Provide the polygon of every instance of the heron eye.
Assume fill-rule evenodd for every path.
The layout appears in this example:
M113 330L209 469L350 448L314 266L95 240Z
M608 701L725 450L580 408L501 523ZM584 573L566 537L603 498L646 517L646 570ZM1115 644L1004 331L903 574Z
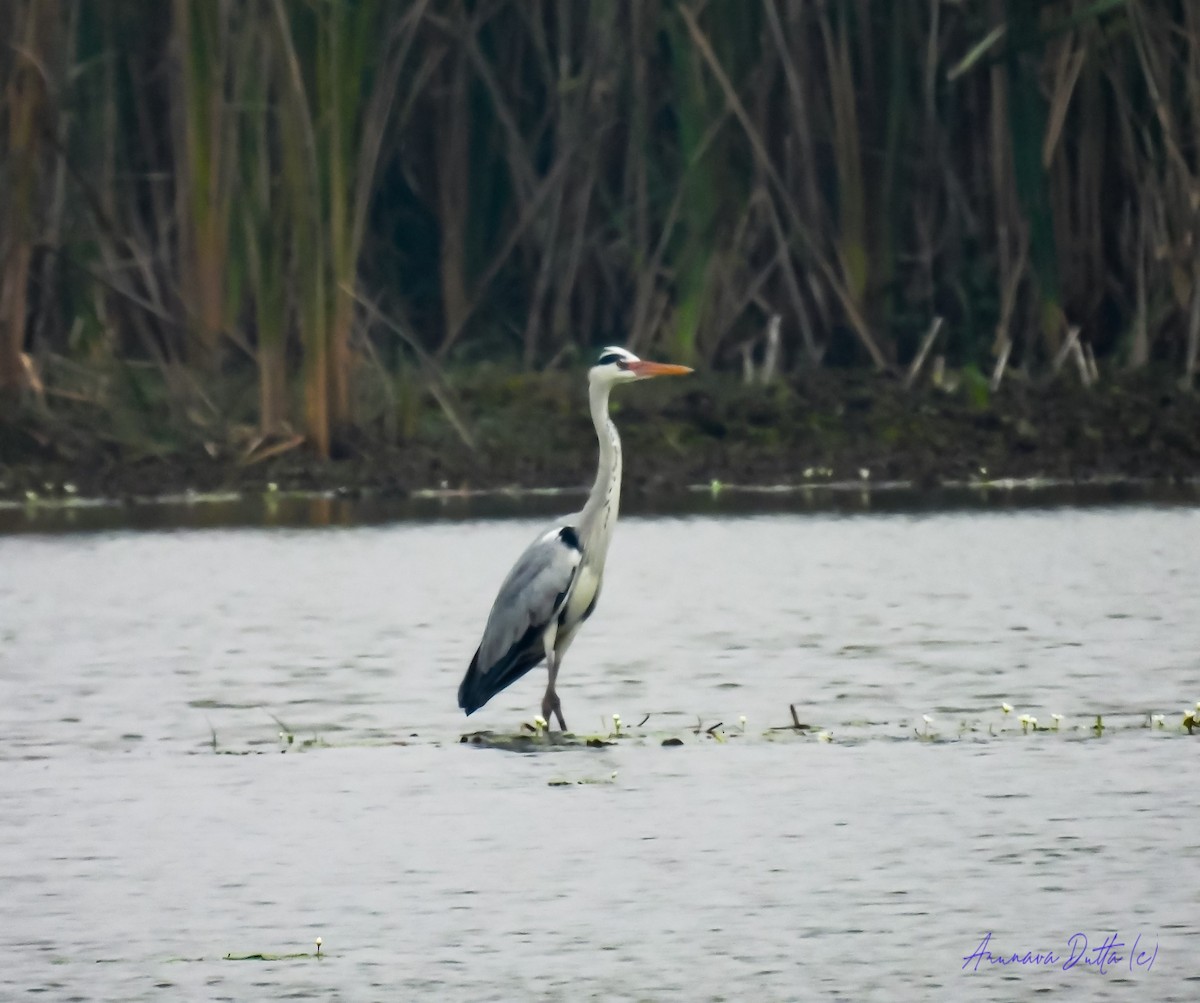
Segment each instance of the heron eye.
M615 363L623 368L624 368L624 363L621 357L615 353L608 353L601 356L598 361L597 365L606 365Z
M619 369L624 370L628 370L629 364L627 360L619 358L617 358L616 363Z

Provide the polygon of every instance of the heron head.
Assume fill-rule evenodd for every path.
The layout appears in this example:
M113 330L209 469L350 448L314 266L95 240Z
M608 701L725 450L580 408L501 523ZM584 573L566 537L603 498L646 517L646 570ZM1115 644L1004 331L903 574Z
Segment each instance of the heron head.
M589 372L589 380L594 383L599 381L610 385L641 380L659 376L672 375L683 375L693 372L689 367L643 360L627 350L619 347L607 347L601 350L597 361Z

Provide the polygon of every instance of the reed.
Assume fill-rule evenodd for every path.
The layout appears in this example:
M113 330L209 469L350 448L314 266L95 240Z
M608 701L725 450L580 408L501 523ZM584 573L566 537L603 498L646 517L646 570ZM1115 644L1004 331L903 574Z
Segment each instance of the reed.
M0 63L0 84L3 88L3 137L0 191L0 309L0 398L15 396L32 384L34 377L25 352L30 287L33 279L33 253L45 212L46 194L41 178L44 162L42 130L54 118L48 74L54 65L52 54L63 14L54 3L14 0L0 15L0 34L9 41L4 59Z
M176 220L178 228L178 282L189 331L188 357L197 366L214 372L220 368L222 337L230 310L229 281L230 226L236 179L236 112L228 98L243 60L253 55L250 32L236 22L232 0L197 3L192 0L174 0L173 23L178 61L178 95L172 106L176 113Z
M275 35L267 18L260 16L254 35L258 71L247 74L241 130L240 176L242 241L247 268L247 298L252 317L258 375L258 423L260 436L268 437L285 432L289 416L287 351L290 311L289 292L294 280L288 253L292 230L284 189L279 180L280 136L274 100L281 86Z
M906 372L936 317L946 366L1008 377L1049 372L1074 327L1091 384L1122 367L1169 366L1191 386L1200 358L1200 5L1183 0L977 0L890 5L859 0L499 0L485 5L461 0L85 0L0 3L0 30L13 41L0 55L0 394L17 396L49 352L98 368L151 362L165 387L172 420L228 436L247 419L221 380L258 381L252 418L260 436L288 436L294 418L317 455L330 456L352 436L359 362L372 358L371 386L401 365L385 331L357 306L363 293L442 365L490 359L534 369L561 364L602 343L622 342L710 367L739 368L748 346L778 313L778 365L783 371L855 364Z

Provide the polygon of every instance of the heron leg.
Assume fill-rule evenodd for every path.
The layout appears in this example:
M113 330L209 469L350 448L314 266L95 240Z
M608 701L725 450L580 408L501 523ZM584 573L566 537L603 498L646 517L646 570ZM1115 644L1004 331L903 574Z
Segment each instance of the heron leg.
M546 658L548 669L548 685L542 703L542 716L548 723L553 713L562 732L567 730L561 709L561 703L556 691L555 686L559 663L559 656L553 649L547 652Z

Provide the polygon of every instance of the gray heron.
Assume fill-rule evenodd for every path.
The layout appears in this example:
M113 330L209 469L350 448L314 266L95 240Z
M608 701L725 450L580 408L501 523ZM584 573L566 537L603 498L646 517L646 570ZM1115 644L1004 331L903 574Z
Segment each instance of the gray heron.
M599 462L595 480L583 509L564 518L540 535L521 555L501 586L486 623L483 637L458 690L458 706L470 715L545 659L548 667L548 683L542 703L542 718L548 722L553 714L561 730L567 730L555 686L561 662L579 627L594 612L600 593L606 557L618 515L622 469L620 436L609 416L609 397L613 386L660 376L689 374L692 370L685 366L645 361L623 348L605 347L589 373L589 407L599 443Z

